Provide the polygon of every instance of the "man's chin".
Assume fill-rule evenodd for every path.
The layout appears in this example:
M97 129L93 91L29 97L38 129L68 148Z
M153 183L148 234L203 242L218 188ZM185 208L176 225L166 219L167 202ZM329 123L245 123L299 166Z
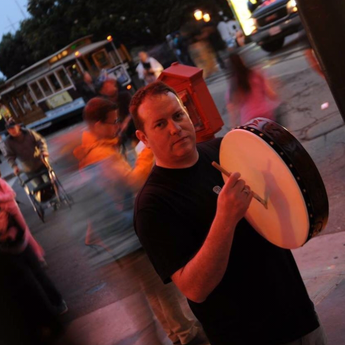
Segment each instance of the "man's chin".
M194 151L194 146L190 144L188 145L186 144L181 147L175 150L175 155L182 158L184 157L188 157L192 155L193 155Z

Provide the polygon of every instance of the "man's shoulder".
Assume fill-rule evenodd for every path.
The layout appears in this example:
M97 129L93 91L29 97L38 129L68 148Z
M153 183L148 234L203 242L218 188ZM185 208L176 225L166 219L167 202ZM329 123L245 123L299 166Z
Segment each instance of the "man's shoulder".
M151 205L155 205L158 207L163 204L162 201L167 197L169 197L169 189L171 185L169 177L164 174L165 170L158 167L154 166L150 174L145 182L143 186L137 195L136 200L136 209L139 210L144 206ZM173 173L170 170L169 173Z
M223 138L221 137L207 141L198 143L197 146L197 147L199 151L212 150L219 150L220 148L221 142Z
M33 137L35 135L33 134L37 134L38 133L33 130L29 129L25 127L21 127L21 131L24 136L29 136Z
M15 138L10 135L8 135L6 139L4 141L5 145L10 145L14 143L15 143Z
M23 133L25 133L31 135L36 135L40 136L40 134L34 130L26 128L22 128Z
M160 181L162 177L161 174L157 173L157 168L158 167L154 166L151 171L150 174L139 192L136 199L145 197L146 198L153 195L155 190L160 189L161 183Z

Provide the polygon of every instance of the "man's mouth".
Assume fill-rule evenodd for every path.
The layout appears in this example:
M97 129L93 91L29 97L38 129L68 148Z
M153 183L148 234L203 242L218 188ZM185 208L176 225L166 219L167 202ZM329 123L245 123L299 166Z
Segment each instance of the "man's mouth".
M174 142L173 145L175 145L175 144L183 142L188 139L188 136L184 136L186 137L183 137Z

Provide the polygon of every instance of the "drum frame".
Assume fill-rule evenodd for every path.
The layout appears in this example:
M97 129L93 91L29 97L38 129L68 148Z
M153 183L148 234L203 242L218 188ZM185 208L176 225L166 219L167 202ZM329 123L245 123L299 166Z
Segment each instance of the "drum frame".
M305 243L313 237L319 234L325 227L327 223L329 214L329 207L327 193L321 176L313 160L301 144L287 129L273 121L266 118L255 118L243 125L235 128L249 131L257 135L274 149L279 155L291 172L295 179L302 193L308 213L309 223L309 232Z

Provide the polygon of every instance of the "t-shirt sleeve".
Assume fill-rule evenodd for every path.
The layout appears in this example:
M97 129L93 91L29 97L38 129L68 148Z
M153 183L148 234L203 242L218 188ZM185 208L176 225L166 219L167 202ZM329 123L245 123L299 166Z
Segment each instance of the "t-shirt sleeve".
M156 271L164 283L169 283L173 274L188 263L195 256L201 245L193 237L192 232L185 231L185 227L190 225L187 220L183 220L183 215L174 212L174 219L164 207L161 207L160 200L154 202L146 204L155 206L140 208L136 207L134 218L134 224L136 232L143 247L147 253ZM185 245L187 244L193 243L195 245Z

